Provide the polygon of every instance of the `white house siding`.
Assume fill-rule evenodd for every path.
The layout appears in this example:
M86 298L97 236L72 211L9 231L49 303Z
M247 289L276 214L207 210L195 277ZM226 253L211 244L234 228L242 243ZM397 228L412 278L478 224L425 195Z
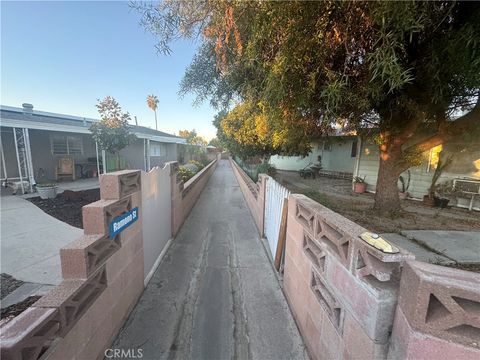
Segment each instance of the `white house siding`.
M363 140L362 143L360 157L358 167L358 173L353 175L365 178L367 185L367 191L375 191L376 184L379 165L379 153L378 146L372 142Z
M321 153L314 149L309 155L305 157L295 156L283 156L277 155L271 156L270 160L270 164L274 166L278 169L281 170L293 171L297 171L305 167L310 163L316 163L317 156Z
M353 147L357 137L349 138L334 138L331 144L331 150L329 151L324 150L322 158L322 165L324 170L332 171L347 172L353 173L354 169L355 161L355 157L356 156L352 157L352 145Z
M367 187L367 191L375 191L379 165L379 153L378 146L369 140L367 140L362 143L361 153L359 161L358 176L362 177L366 176ZM457 164L453 163L449 171L444 171L437 183L438 184L458 178L469 178L480 179L480 168L480 164L472 162L475 160L480 160L480 150L478 151L469 153L468 159L464 158L460 163L457 159ZM410 186L408 190L410 197L420 199L428 193L434 171L434 169L428 170L428 160L425 160L423 164L419 166L410 168ZM458 199L458 205L468 206L470 199ZM474 208L480 208L480 199L477 198L474 204ZM405 171L402 175L406 178L408 175ZM428 159L427 153L425 158Z
M331 145L329 151L327 148L323 149L323 142L313 143L312 146L312 150L306 157L292 156L283 156L275 155L270 158L270 163L278 169L283 170L297 171L305 167L310 163L318 163L318 156L321 156L322 169L330 171L349 172L354 173L355 157L353 157L351 152L353 144L356 140L356 137L332 137L327 140Z

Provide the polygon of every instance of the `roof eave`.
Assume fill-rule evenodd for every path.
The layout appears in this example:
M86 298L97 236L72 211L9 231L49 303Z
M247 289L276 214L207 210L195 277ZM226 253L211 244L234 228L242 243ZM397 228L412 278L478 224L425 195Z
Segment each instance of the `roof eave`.
M5 118L1 118L0 125L6 127L18 127L36 130L54 131L63 132L77 133L84 134L91 134L89 127L90 123L88 126L80 126L56 124L46 123L35 121L13 119ZM164 136L148 134L136 131L132 131L138 138L143 139L147 139L159 142L170 143L177 143L182 144L186 142L183 138L171 136Z

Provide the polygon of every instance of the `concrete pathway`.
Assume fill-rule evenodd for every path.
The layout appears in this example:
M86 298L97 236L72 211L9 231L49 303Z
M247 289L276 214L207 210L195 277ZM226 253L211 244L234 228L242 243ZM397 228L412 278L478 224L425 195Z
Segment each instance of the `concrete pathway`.
M391 242L412 253L415 255L416 260L428 263L443 265L448 265L455 264L455 261L446 257L440 253L434 250L424 246L400 234L396 233L385 233L380 235Z
M480 263L480 232L464 231L415 230L410 230L406 231L402 231L398 234L392 233L382 234L382 236L416 255L416 259L421 261L438 264L446 265L458 263L463 264L473 264Z
M418 243L423 244L429 248L433 249L456 262L465 264L476 263L480 263L480 232L464 231L450 231L428 230L411 230L409 231L401 231L401 234Z
M81 236L84 231L58 220L47 214L27 200L13 196L1 196L1 272L6 273L22 281L43 284L51 284L55 285L61 283L61 271L59 251L61 247Z
M262 359L308 359L305 348L265 250L261 242L248 208L228 162L221 161L192 211L117 338L110 347L120 349L143 349L143 359Z

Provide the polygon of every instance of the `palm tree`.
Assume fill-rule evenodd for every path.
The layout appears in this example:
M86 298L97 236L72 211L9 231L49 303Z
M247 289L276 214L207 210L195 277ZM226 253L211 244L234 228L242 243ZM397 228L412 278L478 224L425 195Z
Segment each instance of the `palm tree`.
M156 96L152 94L147 96L147 103L148 107L154 111L155 115L155 129L158 130L157 117L157 116L156 112L159 101L157 97L158 96Z

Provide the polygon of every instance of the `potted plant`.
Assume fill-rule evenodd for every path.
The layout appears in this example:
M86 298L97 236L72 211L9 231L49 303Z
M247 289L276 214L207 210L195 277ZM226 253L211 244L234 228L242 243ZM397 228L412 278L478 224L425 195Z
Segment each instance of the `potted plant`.
M58 186L55 182L46 182L42 183L38 183L36 186L37 192L38 192L41 199L51 199L55 198L57 194L57 190Z
M448 203L448 199L441 199L435 196L436 190L436 184L445 168L452 162L453 157L454 156L450 155L444 158L442 157L443 151L439 155L438 164L432 177L431 184L429 189L428 194L423 196L423 203L428 206L433 207L438 206L445 207Z
M402 189L399 193L399 198L402 200L406 199L409 196L408 191L410 184L411 177L410 170L408 170L407 173L407 177L405 180L404 176L400 175L399 180L401 184L401 189Z
M365 181L365 175L362 179L362 177L356 176L353 180L354 189L354 193L361 194L365 192L366 190L367 183Z

